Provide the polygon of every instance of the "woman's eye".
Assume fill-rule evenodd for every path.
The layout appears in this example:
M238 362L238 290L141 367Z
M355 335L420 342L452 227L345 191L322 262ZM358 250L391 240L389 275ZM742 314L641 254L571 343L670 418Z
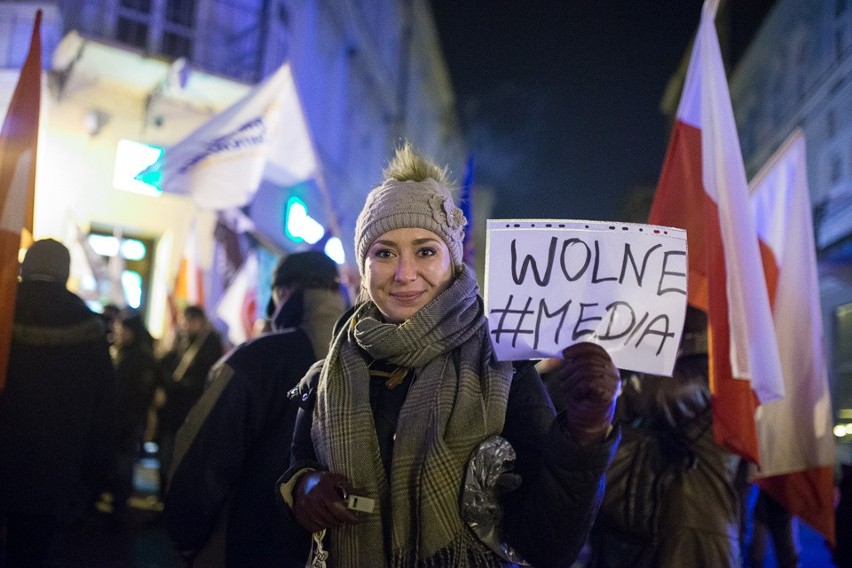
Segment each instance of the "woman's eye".
M429 247L425 247L418 250L417 255L423 257L429 257L433 256L437 254L437 250L434 248Z
M392 256L392 252L388 249L374 249L371 254L375 257L378 258L389 258Z

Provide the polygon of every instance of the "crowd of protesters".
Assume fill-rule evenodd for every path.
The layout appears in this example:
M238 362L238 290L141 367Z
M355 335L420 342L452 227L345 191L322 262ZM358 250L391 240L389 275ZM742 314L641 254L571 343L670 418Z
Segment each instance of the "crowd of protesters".
M147 441L157 442L164 526L183 563L196 567L335 566L584 566L588 568L758 565L761 548L744 553L745 483L740 461L712 438L705 316L691 309L673 377L639 376L618 371L606 351L593 343L575 343L554 360L501 362L494 356L476 277L461 259L466 218L454 203L446 170L405 145L396 151L379 185L370 192L356 224L355 247L362 289L354 306L342 292L337 265L320 251L286 254L274 269L266 332L226 353L222 339L200 305L185 307L173 343L161 353L140 312L108 306L100 316L66 288L71 263L68 249L52 238L34 242L21 263L7 380L0 397L0 566L33 568L44 567L66 528L90 513L97 497L108 493L115 527L126 527L135 466ZM772 530L780 567L800 565L790 514L762 495L758 500L758 518ZM461 503L486 504L495 524L485 528ZM848 494L842 494L838 531L849 530ZM468 483L483 463L495 473L475 487ZM834 556L842 564L849 553L839 545Z

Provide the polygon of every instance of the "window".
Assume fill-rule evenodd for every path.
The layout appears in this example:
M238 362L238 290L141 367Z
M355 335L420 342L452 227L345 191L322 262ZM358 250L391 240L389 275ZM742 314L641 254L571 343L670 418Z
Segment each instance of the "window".
M154 2L150 0L120 0L116 15L115 38L119 41L150 52L161 53L175 58L191 56L194 31L196 0L166 0L162 2Z
M833 186L839 183L842 177L842 162L839 155L834 155L831 160L830 175L830 181Z
M170 32L165 32L163 36L163 45L162 52L167 55L176 58L184 57L189 58L191 55L191 39L188 37Z
M164 54L177 58L191 56L192 34L195 10L195 0L168 0L166 8L166 14L164 28L162 50Z
M93 294L89 294L90 299L101 306L116 301L118 292L115 287L120 286L120 293L129 307L145 312L147 306L147 302L153 268L153 252L155 248L155 240L139 235L119 234L104 226L93 227L87 238L88 244L97 256L99 265L92 267L95 274L95 289ZM120 279L113 276L117 271L114 266L121 269Z
M138 12L149 13L151 12L151 0L121 0L120 4L122 8L127 8Z
M172 23L191 29L193 27L195 6L195 0L170 0L166 7L166 21Z
M117 23L117 39L123 42L143 49L147 49L148 25L144 23L128 18L120 16Z

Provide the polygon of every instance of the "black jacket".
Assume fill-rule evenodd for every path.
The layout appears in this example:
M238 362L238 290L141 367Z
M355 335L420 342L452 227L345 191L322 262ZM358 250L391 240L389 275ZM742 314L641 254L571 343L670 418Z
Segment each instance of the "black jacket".
M120 449L126 452L134 452L143 435L147 423L148 413L159 377L159 367L151 349L140 340L130 345L118 347L114 354L114 362L118 396L118 419L117 427Z
M210 370L223 354L222 339L215 330L210 328L194 357L179 380L175 380L174 373L180 364L185 352L191 348L191 342L188 337L179 338L174 348L164 356L161 362L163 386L167 399L158 414L158 428L161 433L176 433L192 407L202 394Z
M343 300L339 293L312 289L304 294L305 310L290 311L282 309L274 326L281 331L265 334L238 347L212 370L207 389L179 431L175 449L174 469L165 503L164 516L167 530L175 545L185 556L196 556L202 566L276 567L305 566L310 541L293 539L298 533L276 504L275 481L288 466L290 442L298 406L288 400L287 392L296 386L316 358L315 353L325 354L334 322L343 310ZM304 297L298 293L291 301L302 303ZM316 337L314 346L307 331Z
M578 446L561 427L541 379L532 362L517 362L509 395L505 425L501 435L508 440L516 451L515 471L523 478L520 488L505 497L503 526L508 542L528 561L538 568L554 566L567 567L573 563L585 542L603 497L604 474L618 444L620 432L617 428L605 443L587 448ZM314 392L320 376L316 374L301 381L297 397L302 401L294 435L290 476L302 467L323 467L317 461L310 433L315 399ZM380 443L381 452L393 446ZM399 400L396 412L400 411L403 400ZM390 462L389 456L383 456L383 461Z
M82 517L105 480L114 447L114 419L116 390L112 364L101 318L88 309L82 300L58 283L37 281L22 281L18 288L6 389L0 395L0 510L50 515L65 520Z

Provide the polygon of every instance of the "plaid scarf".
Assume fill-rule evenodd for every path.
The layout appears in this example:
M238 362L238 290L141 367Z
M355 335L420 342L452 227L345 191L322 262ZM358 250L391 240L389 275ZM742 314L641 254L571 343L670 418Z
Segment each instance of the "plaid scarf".
M499 560L470 533L460 515L459 499L465 467L475 447L488 437L502 431L512 375L512 363L495 361L476 281L467 267L449 288L403 324L384 323L372 301L358 307L347 326L334 338L318 386L312 436L318 458L330 471L345 474L361 494L378 499L378 511L362 516L359 525L345 525L329 531L330 565L347 567L424 566L500 566ZM381 461L369 397L369 372L365 351L370 357L415 370L415 379L402 406L396 434L390 476L386 475Z

